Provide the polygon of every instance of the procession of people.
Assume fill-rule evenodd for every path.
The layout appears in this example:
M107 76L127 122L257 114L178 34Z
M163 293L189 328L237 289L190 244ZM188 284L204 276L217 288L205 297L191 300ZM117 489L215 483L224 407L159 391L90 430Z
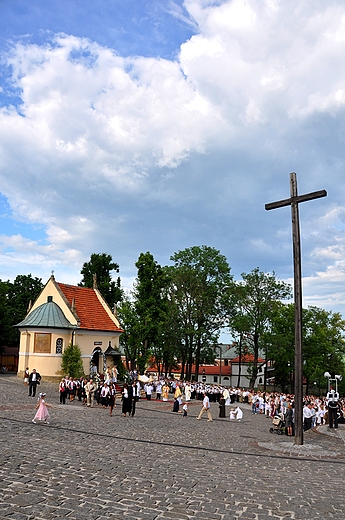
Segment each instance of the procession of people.
M294 395L281 392L266 392L206 383L161 377L156 380L147 377L141 378L146 382L139 382L140 376L132 377L131 380L119 386L117 382L118 373L117 368L108 368L104 376L96 381L92 378L74 378L67 376L61 379L59 386L59 404L64 405L77 400L88 408L101 407L108 410L111 418L117 402L121 403L121 412L123 417L134 417L136 413L136 405L140 399L153 400L174 403L171 411L181 413L187 418L188 403L200 401L201 408L197 416L199 420L206 414L208 422L213 422L211 406L217 405L219 410L219 418L226 418L239 421L243 420L243 409L242 404L246 404L253 415L260 414L272 419L279 413L283 414L285 420L287 436L293 435L294 429ZM340 399L339 395L331 388L326 397L320 397L312 395L304 397L303 408L304 431L325 424L329 424L330 428L337 428L339 423L345 423L345 399ZM35 397L37 385L42 381L40 375L34 368L30 373L28 367L23 382L29 386L29 396Z

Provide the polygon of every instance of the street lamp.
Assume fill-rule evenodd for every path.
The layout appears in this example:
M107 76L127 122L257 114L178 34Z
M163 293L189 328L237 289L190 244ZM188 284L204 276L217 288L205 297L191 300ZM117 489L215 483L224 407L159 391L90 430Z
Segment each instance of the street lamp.
M324 378L328 378L328 391L330 391L331 382L335 382L336 390L337 393L338 391L338 381L340 381L342 380L342 376L336 374L333 379L331 375L327 370L324 374Z
M221 386L222 372L222 344L218 345L214 345L214 348L217 348L218 346L220 353L220 371L219 375L220 379L219 383Z

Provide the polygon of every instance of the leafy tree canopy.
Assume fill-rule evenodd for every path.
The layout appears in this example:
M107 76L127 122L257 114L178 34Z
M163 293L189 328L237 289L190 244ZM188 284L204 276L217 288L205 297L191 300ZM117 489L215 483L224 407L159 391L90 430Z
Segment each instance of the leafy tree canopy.
M114 271L119 274L119 265L112 260L112 256L106 253L98 254L93 253L91 256L89 262L84 263L81 272L83 277L78 286L92 288L94 285L94 276L96 276L97 287L108 304L111 308L123 299L123 291L121 287L121 280L118 276L116 280L112 280L111 272Z
M35 301L43 288L42 279L28 275L18 275L13 282L0 282L0 322L2 322L0 339L2 345L15 346L19 346L19 331L12 326L24 319L29 309L29 305Z

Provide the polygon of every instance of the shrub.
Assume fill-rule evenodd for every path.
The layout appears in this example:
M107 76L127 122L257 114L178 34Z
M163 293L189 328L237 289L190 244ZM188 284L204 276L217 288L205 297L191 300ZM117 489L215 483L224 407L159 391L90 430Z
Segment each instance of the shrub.
M79 378L84 376L84 371L81 351L78 345L69 344L64 351L62 355L62 361L61 366L64 373L66 375L73 378Z

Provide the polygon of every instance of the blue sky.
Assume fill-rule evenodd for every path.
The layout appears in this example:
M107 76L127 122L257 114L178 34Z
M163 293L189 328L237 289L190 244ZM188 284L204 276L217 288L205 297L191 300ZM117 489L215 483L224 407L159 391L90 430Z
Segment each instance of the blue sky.
M46 281L53 269L59 282L79 283L82 264L94 253L108 252L119 264L124 286L130 288L136 273L134 265L140 253L148 251L164 266L174 252L197 244L218 248L227 258L235 278L257 267L268 272L275 271L280 279L292 282L291 214L289 208L266 212L264 204L290 196L289 173L296 170L299 194L326 189L328 197L300 205L304 305L315 305L345 314L344 154L345 124L345 5L342 0L291 2L284 0L150 0L100 0L91 2L83 0L0 0L0 218L0 280L12 279L18 274L32 274Z

